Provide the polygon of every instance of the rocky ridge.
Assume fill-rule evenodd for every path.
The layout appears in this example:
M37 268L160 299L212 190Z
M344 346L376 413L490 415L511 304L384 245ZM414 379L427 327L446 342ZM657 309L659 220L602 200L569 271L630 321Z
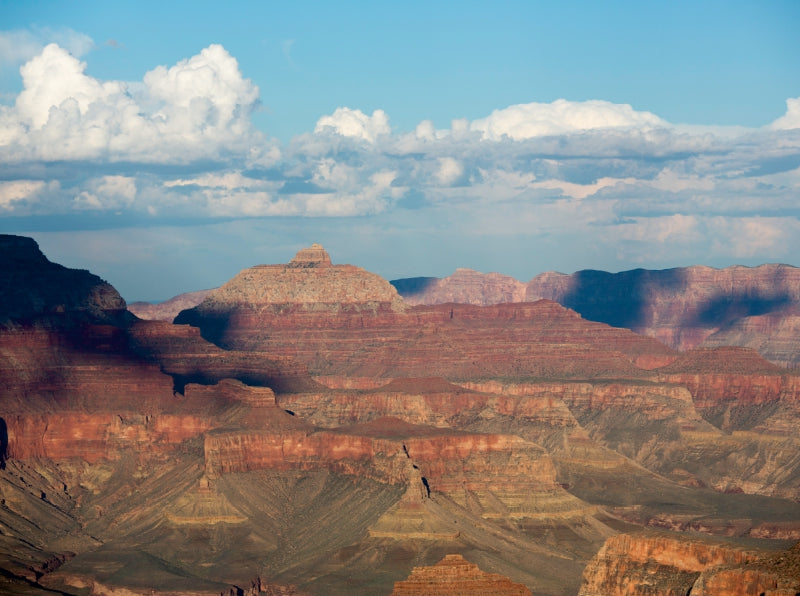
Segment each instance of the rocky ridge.
M45 317L61 320L68 316L72 319L115 321L128 315L125 301L112 286L97 276L87 271L70 269L50 261L42 254L35 240L25 237L0 234L0 323L28 321Z
M632 535L620 534L609 539L590 563L584 572L579 596L613 596L631 594L650 594L664 596L682 596L686 594L701 594L705 596L746 596L756 594L775 596L794 596L800 589L800 552L797 547L787 551L767 553L720 542L682 538L661 534Z
M800 347L796 341L797 319L800 314L800 270L789 265L770 264L752 268L738 266L721 269L699 266L655 271L640 269L615 273L589 270L568 274L550 272L541 274L526 283L495 273L485 274L463 268L446 278L415 278L392 281L406 302L413 305L456 302L481 305L510 301L553 300L579 313L586 319L628 329L655 338L673 348L683 351L703 345L713 346L732 345L755 348L767 359L782 366L797 367L800 363Z

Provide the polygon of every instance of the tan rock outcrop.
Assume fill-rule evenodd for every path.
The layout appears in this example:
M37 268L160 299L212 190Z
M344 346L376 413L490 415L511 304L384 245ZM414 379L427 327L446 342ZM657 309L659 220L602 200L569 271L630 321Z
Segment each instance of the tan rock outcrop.
M665 534L646 534L638 535L622 534L610 538L584 571L579 596L634 596L638 595L683 596L687 594L709 596L746 596L762 594L779 595L796 593L800 588L800 559L797 548L777 554L734 546L730 544L677 537Z
M472 596L532 596L530 590L523 585L514 583L509 579L499 574L486 573L457 554L450 554L432 567L415 567L406 581L396 582L391 596L443 596L447 595Z

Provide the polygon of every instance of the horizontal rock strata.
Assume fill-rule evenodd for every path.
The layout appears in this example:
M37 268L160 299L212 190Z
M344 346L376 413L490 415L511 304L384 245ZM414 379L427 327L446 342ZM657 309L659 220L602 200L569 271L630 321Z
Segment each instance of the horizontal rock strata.
M414 568L408 579L395 584L392 596L444 596L449 594L463 596L531 596L530 590L523 585L514 583L502 575L487 573L467 561L460 555L447 555L438 563L429 567Z

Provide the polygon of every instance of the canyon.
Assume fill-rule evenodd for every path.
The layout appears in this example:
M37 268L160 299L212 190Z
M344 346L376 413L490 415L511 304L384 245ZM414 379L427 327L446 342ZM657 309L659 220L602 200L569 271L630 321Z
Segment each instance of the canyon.
M549 297L508 294L501 278L494 286L498 304L413 304L389 282L354 265L337 265L319 244L300 251L288 264L249 267L169 322L136 318L113 287L89 273L52 264L29 238L0 236L0 249L12 256L0 263L0 542L0 592L39 594L481 594L797 594L800 590L797 543L800 539L800 376L746 347L698 345L683 352L643 334L583 317ZM778 293L787 272L774 270Z
M501 274L462 269L445 278L422 277L396 280L392 282L409 305L452 303L487 305L508 302L530 302L540 299L550 299L580 314L583 318L630 330L653 338L681 352L698 347L737 346L756 349L766 360L791 369L800 365L800 346L797 341L800 324L800 269L787 265L769 264L751 268L738 266L721 269L699 266L659 270L638 269L616 273L588 270L567 274L553 272L541 273L526 283Z

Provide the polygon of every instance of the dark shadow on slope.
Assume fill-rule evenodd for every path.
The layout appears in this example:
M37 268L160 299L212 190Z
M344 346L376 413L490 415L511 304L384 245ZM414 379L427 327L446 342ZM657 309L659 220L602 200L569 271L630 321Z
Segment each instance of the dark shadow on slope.
M786 294L779 296L765 296L758 294L735 293L732 295L721 295L705 303L698 308L696 316L686 324L708 327L721 327L729 324L735 320L746 317L763 315L771 313L784 311L793 305L792 298Z
M8 455L8 431L7 424L4 418L0 417L0 470L4 470L6 467L6 462Z
M393 280L389 282L398 292L403 298L411 298L426 291L430 286L439 281L439 278L433 277L416 277L412 278L408 278Z
M651 320L648 308L653 290L662 291L681 292L685 286L685 272L681 268L654 271L639 269L615 273L593 270L583 270L573 274L571 287L558 302L564 306L576 311L585 319L621 328L634 328L648 326Z
M181 311L175 318L172 324L181 325L188 325L199 329L202 338L224 349L230 349L230 346L224 345L224 339L229 326L230 317L228 313L201 313L194 308Z

